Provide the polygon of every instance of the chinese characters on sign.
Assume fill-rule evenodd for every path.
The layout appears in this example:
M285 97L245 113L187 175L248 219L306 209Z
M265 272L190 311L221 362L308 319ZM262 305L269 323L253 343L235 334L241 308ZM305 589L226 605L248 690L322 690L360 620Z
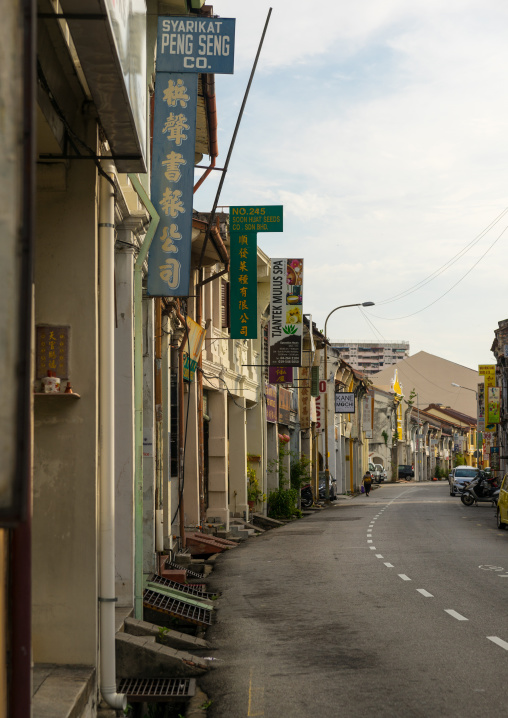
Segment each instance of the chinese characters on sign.
M485 389L487 390L490 387L496 387L496 365L479 365L479 369L478 372L480 376L484 376Z
M147 291L150 296L188 296L190 280L193 199L198 73L233 73L235 20L229 19L177 17L159 17L158 23L151 188L151 199L161 219L149 250Z
M269 383L274 385L287 384L292 384L293 380L293 367L269 366Z
M303 259L272 259L270 307L269 360L269 364L277 366L294 366L298 367L302 365L303 313L302 303L303 297Z
M485 386L483 382L479 382L477 386L477 432L485 432Z
M277 390L275 386L268 385L266 389L266 418L267 422L273 423L277 423Z
M43 326L41 325L36 327L36 378L41 379L47 376L48 370L55 371L55 375L62 379L69 379L69 326Z
M231 339L257 339L257 232L282 232L283 227L282 214L282 206L274 206L260 207L248 206L246 207L230 207L230 320L231 326L230 333Z
M160 221L149 252L147 292L152 296L187 296L189 292L191 249L192 217L197 91L197 75L191 74L158 73L156 77L151 191L152 201L160 216Z
M291 393L289 390L279 387L279 403L278 420L280 424L289 425L290 420L291 402Z

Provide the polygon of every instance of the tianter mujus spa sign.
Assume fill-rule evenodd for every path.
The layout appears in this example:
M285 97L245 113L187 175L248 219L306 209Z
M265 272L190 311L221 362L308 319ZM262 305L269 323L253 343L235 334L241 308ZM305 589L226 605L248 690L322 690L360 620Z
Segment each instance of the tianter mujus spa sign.
M302 362L303 316L302 310L303 292L303 259L290 258L286 259L279 258L271 260L270 331L269 336L269 364L273 366L301 366Z

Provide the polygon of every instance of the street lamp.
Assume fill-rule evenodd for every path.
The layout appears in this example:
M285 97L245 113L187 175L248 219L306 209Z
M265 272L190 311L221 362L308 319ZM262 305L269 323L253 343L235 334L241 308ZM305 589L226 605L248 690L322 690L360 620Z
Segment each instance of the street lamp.
M479 468L479 443L478 420L478 393L476 390L466 387L454 382L450 384L455 387L468 390L474 392L476 397L477 405L477 417L476 438L476 467Z
M326 383L325 400L325 481L325 500L329 502L329 478L330 474L329 469L328 432L328 392L327 359L327 346L326 342L327 332L327 323L331 315L338 310L344 308L361 306L366 307L375 305L375 303L368 301L369 302L358 303L338 306L330 312L326 318L324 328L325 343L324 368L324 375Z

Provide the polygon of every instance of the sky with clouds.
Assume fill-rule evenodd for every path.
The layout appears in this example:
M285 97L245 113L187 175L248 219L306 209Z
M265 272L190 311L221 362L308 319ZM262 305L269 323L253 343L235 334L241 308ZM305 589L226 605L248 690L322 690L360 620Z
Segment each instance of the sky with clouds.
M353 3L316 4L300 0L282 1L213 0L215 15L236 18L235 75L215 75L219 126L219 167L223 166L269 8L273 8L258 67L218 205L284 205L284 234L258 234L259 245L270 257L301 256L305 260L304 309L322 329L328 312L340 305L373 300L376 307L340 309L327 323L331 340L408 340L411 354L424 350L471 368L494 361L490 349L498 321L508 318L507 286L508 232L508 4L498 0L364 0ZM216 171L195 195L196 210L211 210L220 176Z

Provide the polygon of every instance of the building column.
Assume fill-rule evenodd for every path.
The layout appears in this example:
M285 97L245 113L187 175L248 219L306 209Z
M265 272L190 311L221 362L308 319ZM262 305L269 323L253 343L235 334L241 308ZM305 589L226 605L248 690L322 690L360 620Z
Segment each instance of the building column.
M229 482L230 486L229 501L230 512L234 516L248 516L247 485L247 438L246 399L238 397L228 400L229 455Z
M185 387L184 404L185 439L184 488L184 503L185 525L193 528L200 525L199 485L198 426L197 395L197 384L194 380L190 382L184 382Z
M117 327L115 333L115 499L116 504L115 531L115 544L116 588L119 606L133 606L134 586L134 480L135 466L134 443L134 260L134 249L126 245L117 251L115 259L116 280ZM129 244L133 243L132 232L127 230L119 230L119 237Z
M208 409L210 418L209 427L208 452L209 461L208 484L208 499L207 518L219 518L227 530L229 529L228 488L228 475L227 452L228 443L227 434L227 392L208 390Z

